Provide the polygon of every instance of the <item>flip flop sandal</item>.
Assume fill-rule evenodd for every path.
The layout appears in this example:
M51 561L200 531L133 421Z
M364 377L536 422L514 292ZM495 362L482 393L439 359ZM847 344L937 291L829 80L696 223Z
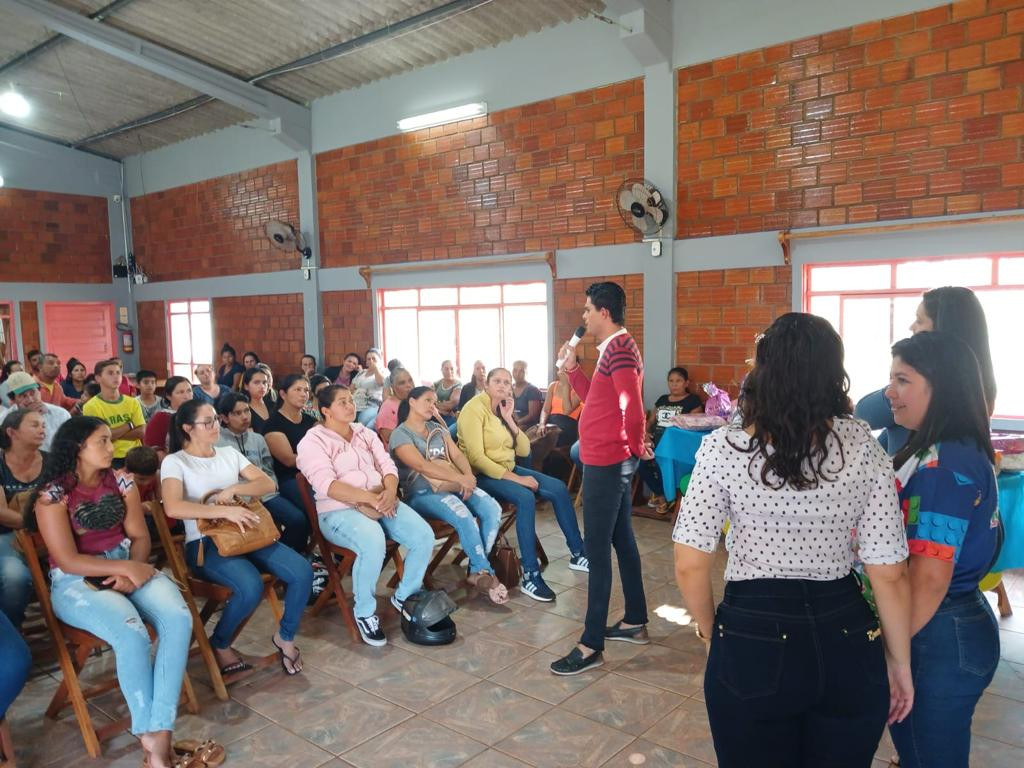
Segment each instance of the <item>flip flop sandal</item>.
M225 762L226 756L226 749L218 743L212 740L201 741L194 739L187 739L173 743L173 750L181 756L188 756L195 757L201 760L203 764L212 768L219 766Z
M273 636L272 643L277 650L279 660L283 670L287 675L292 676L300 673L302 670L296 667L301 657L301 651L296 647L296 652L294 657L287 655L282 647L277 644ZM292 665L290 670L288 664Z
M227 676L254 669L252 666L243 660L239 660L220 667L220 672L222 676Z

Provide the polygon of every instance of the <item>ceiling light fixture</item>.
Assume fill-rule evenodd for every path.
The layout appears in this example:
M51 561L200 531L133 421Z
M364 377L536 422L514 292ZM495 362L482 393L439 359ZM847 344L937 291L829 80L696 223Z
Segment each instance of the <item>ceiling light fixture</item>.
M488 111L487 104L483 102L476 102L402 119L397 122L397 126L400 131L411 131L445 124L457 121L485 115Z
M12 89L0 95L0 111L15 118L23 118L28 116L31 111L31 106L27 100L19 93Z

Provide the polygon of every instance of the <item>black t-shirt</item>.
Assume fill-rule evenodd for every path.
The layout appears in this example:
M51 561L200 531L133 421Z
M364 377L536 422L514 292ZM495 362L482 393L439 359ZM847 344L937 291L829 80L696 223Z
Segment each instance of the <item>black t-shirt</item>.
M479 393L473 380L464 384L462 388L457 410L461 411L471 399Z
M317 421L307 414L303 413L299 422L295 423L286 418L282 413L276 411L271 414L264 427L263 434L266 435L273 432L279 432L284 434L294 452L296 452L298 444L305 435L308 430L317 425ZM289 467L282 464L274 457L274 471L280 481L295 476L298 472L297 467Z
M268 407L268 419L265 419L254 410L250 408L251 418L251 427L254 432L262 435L265 431L266 425L270 417L274 416L274 411Z
M236 374L244 374L245 369L240 363L236 362L228 369L219 369L216 382L233 390L234 386L234 378Z
M531 384L527 384L523 391L520 395L515 397L514 404L514 415L518 420L527 417L529 410L529 403L533 401L538 401L543 402L544 398L539 389Z
M38 480L38 476L27 482L22 481L15 477L8 466L4 456L0 454L0 486L3 490L6 502L10 502L14 495L20 492L32 489L36 484ZM0 534L4 534L13 530L6 526L0 525ZM47 455L45 451L40 451L43 457L44 463Z
M687 394L682 400L674 402L670 400L670 395L666 394L658 398L653 409L656 414L656 420L652 431L655 444L659 441L666 428L671 425L671 420L675 415L689 413L702 405L702 401L697 395Z

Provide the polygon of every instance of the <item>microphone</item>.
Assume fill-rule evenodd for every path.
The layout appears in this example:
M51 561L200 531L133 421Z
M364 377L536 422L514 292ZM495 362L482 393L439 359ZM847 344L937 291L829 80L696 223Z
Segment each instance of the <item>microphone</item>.
M572 337L567 343L571 349L575 349L578 345L586 332L585 326L580 325L575 331ZM565 363L565 357L560 357L556 363L556 369L561 370Z

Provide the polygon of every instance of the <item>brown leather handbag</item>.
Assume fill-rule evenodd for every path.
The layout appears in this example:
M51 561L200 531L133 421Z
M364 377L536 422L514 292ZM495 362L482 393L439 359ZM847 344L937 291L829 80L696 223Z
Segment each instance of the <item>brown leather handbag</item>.
M431 439L437 434L442 437L444 448L444 457L430 458L428 454L424 456L425 461L434 465L445 465L460 474L460 471L451 459L448 452L447 443L444 439L444 431L440 427L429 430L426 439L426 444L428 452ZM439 480L428 476L421 472L417 472L413 475L418 476L428 483L434 493L442 494L446 493L461 494L462 487L456 482L449 480Z
M509 590L513 589L520 584L522 568L519 556L516 550L503 534L498 540L490 556L489 560L497 579Z
M224 518L197 519L197 526L201 536L211 538L220 556L229 557L246 554L270 545L280 539L280 533L269 512L257 497L246 502L235 496L235 505L244 507L255 513L259 519L257 524L242 531L236 523ZM196 563L201 567L204 562L203 539L201 539ZM219 489L208 492L202 499L203 504L221 491Z

